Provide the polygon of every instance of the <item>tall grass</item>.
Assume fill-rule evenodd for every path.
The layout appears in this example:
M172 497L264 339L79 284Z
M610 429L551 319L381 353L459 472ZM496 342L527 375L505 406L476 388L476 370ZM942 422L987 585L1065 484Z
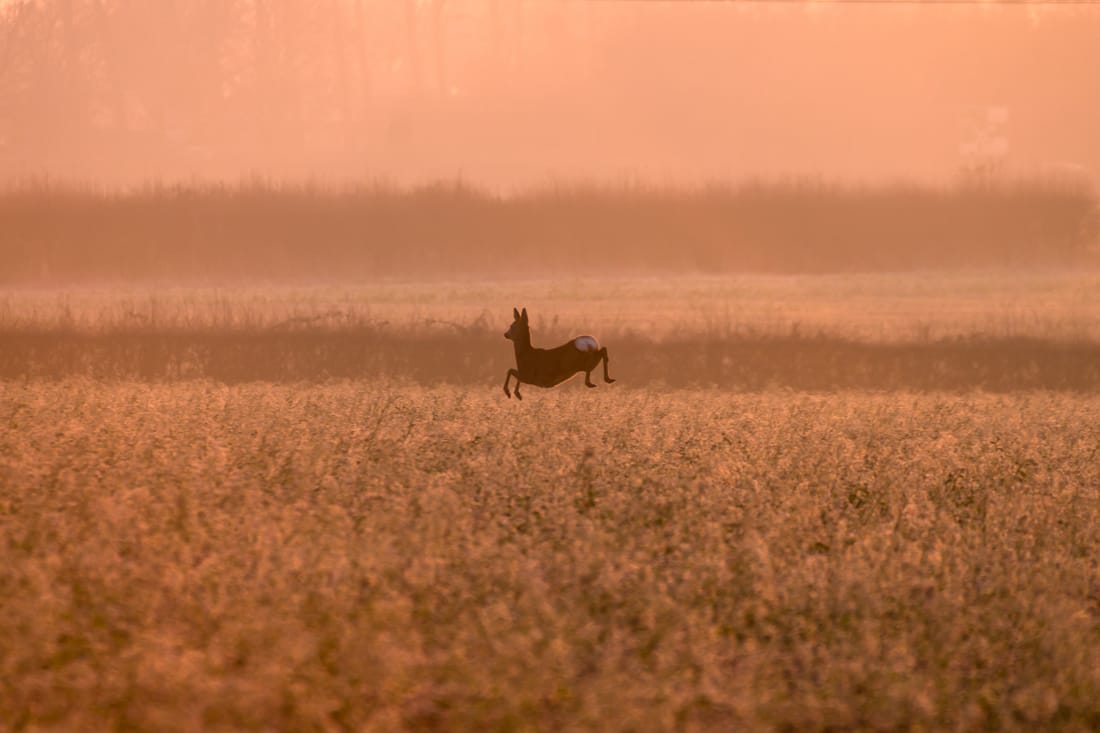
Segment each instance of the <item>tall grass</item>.
M1100 724L1100 460L1100 400L1066 395L749 395L631 390L560 391L520 404L454 387L431 388L352 382L311 386L67 382L0 385L0 720L15 730L591 730L595 731L864 730L1095 730Z
M320 327L304 323L271 329L193 330L157 330L138 327L106 332L70 330L0 330L0 379L54 379L77 376L101 379L167 381L211 378L228 384L253 381L314 382L335 379L394 378L427 385L444 383L496 389L515 360L510 344L495 330L437 323L399 329L377 324ZM638 333L613 334L603 342L609 347L612 374L624 385L677 387L700 386L753 391L778 387L816 391L852 389L895 390L1036 390L1100 391L1100 344L1092 341L1052 341L1030 337L974 336L906 342L866 342L825 334L746 332L694 333L657 339ZM563 330L541 334L539 345L557 345L575 335Z
M330 289L175 290L169 293L23 291L0 299L0 379L54 379L77 376L107 379L315 382L332 379L399 378L422 384L450 383L496 389L514 361L512 345L502 338L513 305L533 305L535 346L555 346L585 332L597 336L610 350L612 371L625 385L679 387L704 385L741 391L785 387L801 390L876 389L1013 391L1023 389L1100 391L1100 343L1096 330L1094 277L1060 276L1050 280L967 278L952 284L939 277L871 276L842 281L751 279L651 283L643 280L493 284L391 285L350 290ZM785 310L775 311L774 300L784 300Z
M388 277L475 275L540 275L571 272L638 273L749 271L766 272L874 271L971 266L1072 263L1088 259L1100 228L1093 192L1079 184L1054 179L993 184L845 186L803 181L698 187L563 185L499 197L456 183L406 190L381 185L337 189L263 184L152 186L123 193L43 184L11 189L0 194L0 282L11 284L141 280L340 280Z

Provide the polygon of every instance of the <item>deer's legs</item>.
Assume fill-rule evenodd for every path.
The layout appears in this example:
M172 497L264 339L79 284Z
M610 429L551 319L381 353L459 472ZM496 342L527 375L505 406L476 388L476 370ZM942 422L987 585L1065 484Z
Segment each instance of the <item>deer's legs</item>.
M590 388L593 388L597 386L591 382L590 376L591 374L591 370L585 372L585 385Z
M517 399L523 399L519 392L519 375L517 369L509 369L506 375L506 379L503 388L506 395L511 398L512 394L509 390L509 385L510 379L514 376L516 379L516 384L515 391Z
M617 381L609 376L608 366L609 364L607 348L604 347L598 352L603 362L604 380L607 383L612 383Z

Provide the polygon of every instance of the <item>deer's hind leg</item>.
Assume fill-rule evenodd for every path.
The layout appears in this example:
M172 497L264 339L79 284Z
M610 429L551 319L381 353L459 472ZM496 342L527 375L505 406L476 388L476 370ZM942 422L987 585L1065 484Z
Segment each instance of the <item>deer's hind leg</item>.
M604 347L598 352L603 362L604 379L605 383L614 383L616 380L610 377L608 369L609 361L607 348Z
M591 373L599 364L602 357L598 351L592 351L586 353L581 366L580 370L584 372L585 383L586 387L593 388L598 386L591 381Z

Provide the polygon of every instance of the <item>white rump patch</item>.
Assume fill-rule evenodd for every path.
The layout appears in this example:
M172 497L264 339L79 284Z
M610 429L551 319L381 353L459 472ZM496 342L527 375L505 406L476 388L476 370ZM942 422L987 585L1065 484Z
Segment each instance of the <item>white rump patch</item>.
M577 350L583 352L593 352L599 350L599 345L596 339L590 336L580 336L573 341L574 345Z

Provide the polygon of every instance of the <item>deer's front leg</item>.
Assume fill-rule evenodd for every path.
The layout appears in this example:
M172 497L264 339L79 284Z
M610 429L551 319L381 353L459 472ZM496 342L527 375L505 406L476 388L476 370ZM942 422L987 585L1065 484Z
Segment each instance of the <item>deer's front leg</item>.
M591 382L590 375L591 377L591 371L585 371L585 383L586 387L593 388L598 386Z
M512 394L509 390L509 385L510 379L514 376L516 379L517 384L515 389L517 398L522 399L519 393L519 376L517 370L513 369L509 369L506 375L506 379L503 388L506 395L511 398Z

